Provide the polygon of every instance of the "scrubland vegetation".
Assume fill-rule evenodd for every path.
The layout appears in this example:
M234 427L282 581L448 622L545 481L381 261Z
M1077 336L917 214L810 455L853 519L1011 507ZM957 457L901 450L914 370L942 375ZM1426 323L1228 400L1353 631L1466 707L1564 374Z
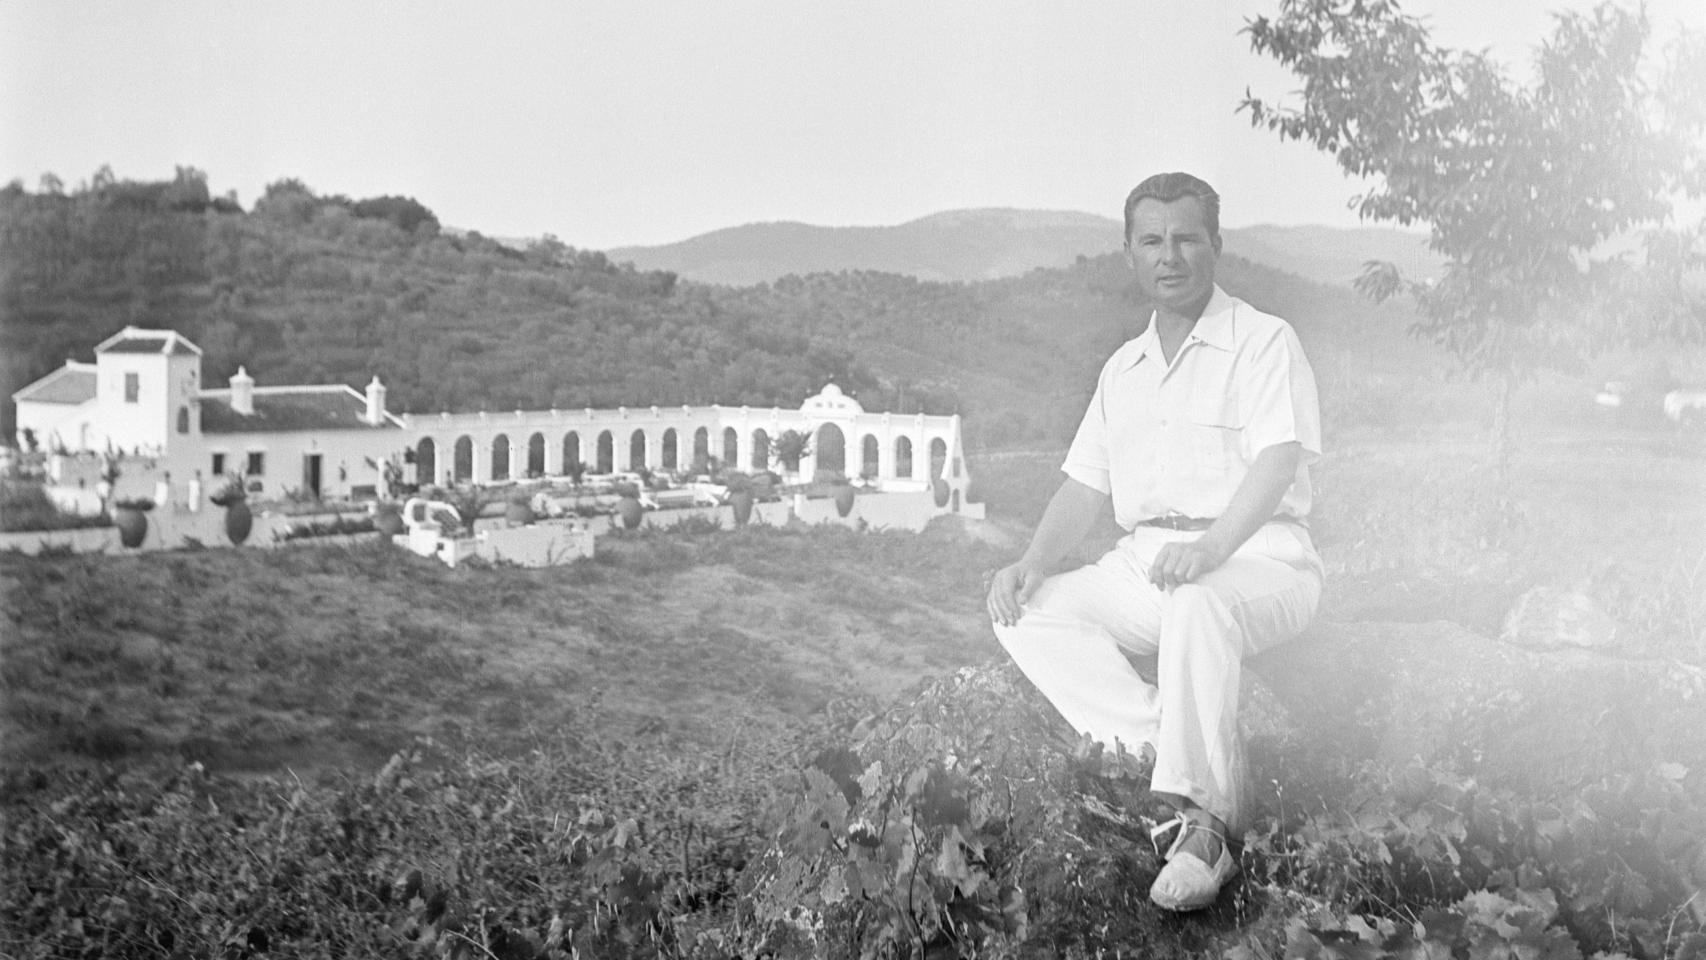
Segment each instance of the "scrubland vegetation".
M1143 840L1143 770L1073 740L1000 658L981 617L979 572L1009 555L944 523L921 534L717 528L701 523L602 539L598 559L562 569L449 568L378 545L5 559L6 929L8 954L557 956L908 955L945 950L978 955L1360 955L1694 955L1701 925L1688 899L1700 884L1706 812L1696 757L1646 769L1583 771L1577 789L1539 797L1480 782L1474 769L1353 764L1316 744L1271 743L1256 756L1269 790L1244 853L1245 876L1212 912L1181 922L1151 912L1142 896L1157 864ZM1499 500L1469 454L1425 462L1399 443L1348 438L1324 464L1324 552L1334 572L1325 618L1361 622L1454 619L1491 637L1511 599L1585 554L1625 573L1591 587L1637 638L1630 655L1706 665L1698 538L1682 528L1706 516L1676 477L1701 462L1698 442L1661 433L1620 439L1647 451L1639 463L1584 442L1518 457L1521 499ZM971 465L1002 530L1019 532L1056 477L1052 457L1008 457Z

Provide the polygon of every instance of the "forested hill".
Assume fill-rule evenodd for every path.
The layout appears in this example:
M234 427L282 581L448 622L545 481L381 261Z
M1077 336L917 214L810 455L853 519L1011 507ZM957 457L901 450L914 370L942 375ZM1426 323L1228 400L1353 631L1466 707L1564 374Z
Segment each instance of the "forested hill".
M1069 267L984 283L935 283L874 271L817 274L740 288L694 284L662 271L642 271L548 239L521 252L474 234L447 236L427 209L410 198L321 196L294 180L272 184L250 212L209 196L204 175L186 167L171 183L98 182L71 192L31 193L16 184L0 192L0 351L4 359L4 436L14 433L10 393L71 359L91 360L93 346L126 324L179 329L204 349L204 383L220 386L242 363L260 384L341 382L359 386L376 374L389 386L392 409L417 411L708 403L794 406L832 380L873 411L965 413L972 446L1058 446L1070 434L1100 363L1144 315L1119 257L1084 258ZM1227 256L1221 278L1231 292L1292 319L1311 344L1361 336L1370 307L1348 291L1318 286Z
M749 224L718 230L664 246L619 248L609 252L612 257L645 268L668 269L695 280L740 286L770 281L786 275L859 269L898 273L936 281L974 281L1020 275L1038 267L1070 266L1080 255L1095 256L1120 250L1120 223L1085 213L994 209L944 212L897 225L830 227L791 222Z
M923 279L967 282L1022 275L1038 267L1068 267L1079 257L1119 252L1122 226L1118 220L1086 213L1004 209L977 209L943 212L894 226L831 227L794 223L756 223L719 230L662 246L617 248L609 256L645 269L663 269L703 282L742 285L771 281L786 275L861 269L908 274ZM1254 226L1223 229L1226 252L1320 283L1350 286L1368 259L1391 261L1411 278L1437 276L1442 260L1428 249L1424 234L1381 227L1342 229L1313 226Z

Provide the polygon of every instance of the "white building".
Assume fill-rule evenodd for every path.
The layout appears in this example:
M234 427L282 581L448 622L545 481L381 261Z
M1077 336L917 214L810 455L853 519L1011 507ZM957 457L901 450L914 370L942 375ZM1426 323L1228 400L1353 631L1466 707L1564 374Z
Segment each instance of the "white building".
M402 449L401 419L384 411L384 388L375 379L365 394L345 385L258 387L241 368L227 389L203 389L200 380L201 350L177 332L128 327L96 346L93 365L74 362L13 394L20 442L28 434L44 450L142 456L183 483L199 471L210 479L226 473L243 473L255 495L278 498L293 490L317 496L348 496L359 484L372 484L374 473L365 460Z
M941 478L956 509L967 485L959 416L870 414L832 383L797 409L702 406L393 415L385 409L385 388L375 377L362 392L346 385L258 386L243 368L226 387L207 389L200 385L201 350L176 332L128 327L96 347L94 364L73 362L14 393L20 441L27 430L42 449L95 452L115 451L154 458L177 477L242 473L260 497L281 497L293 491L329 498L370 494L379 481L372 463L413 463L404 474L416 483L500 483L530 477L566 475L578 461L594 473L700 470L711 460L741 470L770 469L775 440L789 429L810 436L810 452L798 465L802 481L831 470L890 491L922 490Z

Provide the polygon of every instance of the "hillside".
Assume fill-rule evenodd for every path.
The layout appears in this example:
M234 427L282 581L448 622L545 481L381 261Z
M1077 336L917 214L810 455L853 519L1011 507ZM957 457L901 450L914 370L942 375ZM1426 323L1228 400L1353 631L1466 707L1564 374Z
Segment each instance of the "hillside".
M1060 447L1069 435L1104 356L1134 334L1144 312L1121 258L1111 253L1020 276L974 283L936 283L884 271L819 272L736 289L681 281L675 273L616 265L609 256L547 240L521 252L476 234L446 236L426 209L320 196L297 182L277 183L247 212L207 201L204 180L184 184L117 183L62 197L0 191L0 391L7 395L72 358L88 360L92 346L127 324L179 329L205 350L203 377L219 386L242 364L262 384L366 382L376 374L389 386L392 409L417 412L687 403L794 404L833 381L872 410L966 414L971 447ZM1346 288L1320 286L1229 254L1220 274L1228 291L1293 320L1317 357L1325 389L1333 389L1340 349L1413 377L1419 348L1402 337L1408 314L1399 306L1375 309ZM1071 217L1041 231L1082 229ZM950 215L930 229L960 229ZM0 429L12 433L10 403Z
M772 281L789 274L866 270L906 274L922 280L972 282L1021 275L1037 268L1064 268L1083 258L1119 252L1121 244L1119 220L1080 212L978 209L943 212L895 226L829 227L790 222L750 224L715 231L663 246L613 248L608 256L641 269L668 270L695 281L741 286ZM1383 228L1347 229L1263 226L1224 229L1226 252L1319 283L1348 286L1368 259L1390 260L1412 276L1432 276L1440 261L1427 250L1425 235Z
M616 248L608 253L617 262L632 262L642 269L668 269L696 281L734 285L768 282L790 274L866 270L903 274L929 281L977 281L1020 275L1032 269L1066 267L1080 257L1119 251L1119 222L1085 213L984 209L940 213L895 226L827 227L791 222L751 224L723 229L664 246Z

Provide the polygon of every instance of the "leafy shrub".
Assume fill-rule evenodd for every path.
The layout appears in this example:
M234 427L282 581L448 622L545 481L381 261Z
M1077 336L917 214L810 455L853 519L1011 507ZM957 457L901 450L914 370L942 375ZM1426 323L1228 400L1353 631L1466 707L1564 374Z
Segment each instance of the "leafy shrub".
M1157 936L1159 909L1131 902L1146 887L1160 865L1145 832L1157 809L1146 794L1147 767L1129 755L1074 738L1061 721L1010 668L969 670L924 684L918 694L891 710L848 718L826 737L792 793L771 813L774 840L741 880L748 953L840 957L1006 956L1018 953L1094 956L1153 939L1139 955L1176 956L1185 952L1176 936Z
M716 515L692 514L676 520L666 526L659 528L655 526L650 529L659 529L661 533L676 536L687 536L713 534L725 531L724 527Z
M111 526L111 519L105 515L80 516L63 512L53 502L39 483L0 479L0 532L72 529Z
M1609 951L1640 956L1675 956L1685 944L1706 949L1706 913L1693 904L1706 877L1706 804L1685 789L1686 770L1669 763L1646 775L1609 778L1572 796L1536 799L1480 788L1471 779L1419 766L1393 774L1365 771L1356 779L1364 785L1339 808L1290 819L1274 817L1247 835L1245 872L1275 889L1316 897L1311 918L1293 917L1284 930L1286 956L1316 956L1348 941L1383 954L1427 956L1573 956Z
M294 523L277 538L282 541L288 541L320 537L368 533L375 532L374 518L366 515L362 516L346 517L339 515L328 521L312 521L305 523Z
M238 502L246 500L247 494L242 476L235 474L226 474L222 478L218 486L208 498L210 502L216 506L227 507Z
M321 785L211 778L199 765L115 775L81 771L11 772L0 787L8 824L0 848L8 867L0 882L0 951L9 956L283 956L323 954L329 944L350 956L656 956L681 946L677 918L724 911L732 879L745 860L754 815L773 770L754 758L777 750L732 739L721 755L684 759L568 738L521 761L451 755L427 741L394 757L371 781Z

